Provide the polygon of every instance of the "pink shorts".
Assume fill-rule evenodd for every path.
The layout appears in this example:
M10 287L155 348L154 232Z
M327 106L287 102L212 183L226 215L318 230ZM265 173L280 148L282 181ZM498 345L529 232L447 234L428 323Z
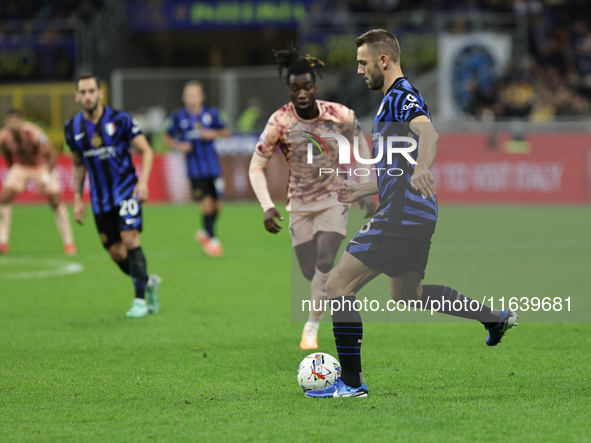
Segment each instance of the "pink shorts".
M311 241L318 232L334 232L340 234L344 237L347 235L348 212L349 206L344 204L340 204L328 208L324 210L311 212L293 211L290 214L290 230L292 243L292 247L298 246L304 243Z
M60 184L56 172L51 170L49 181L45 184L43 184L43 176L48 170L47 165L31 166L27 166L16 163L10 168L6 181L3 184L5 188L9 188L21 193L26 189L27 183L31 180L35 182L39 191L47 195L58 194L60 193Z

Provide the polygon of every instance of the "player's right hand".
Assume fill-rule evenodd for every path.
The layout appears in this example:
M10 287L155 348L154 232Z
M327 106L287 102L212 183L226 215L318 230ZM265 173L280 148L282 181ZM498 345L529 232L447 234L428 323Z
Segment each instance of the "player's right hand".
M276 219L280 221L284 220L277 209L274 207L269 209L265 212L264 221L265 229L269 232L275 234L279 232L283 228L277 224Z
M336 190L337 194L337 198L339 202L344 203L352 203L358 200L364 196L359 192L359 184L353 181L345 180Z
M183 141L185 142L177 142L175 146L175 149L181 152L186 154L192 151L192 146L190 142Z
M78 224L83 225L83 220L87 219L86 218L86 215L85 206L82 200L75 199L73 211L74 219Z

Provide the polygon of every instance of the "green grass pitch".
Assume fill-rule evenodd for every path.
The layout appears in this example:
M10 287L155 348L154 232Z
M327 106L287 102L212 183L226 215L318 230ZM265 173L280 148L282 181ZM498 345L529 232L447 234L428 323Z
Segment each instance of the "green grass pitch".
M143 244L150 271L162 275L162 312L144 319L124 318L132 297L132 285L101 249L91 216L84 227L74 227L79 253L73 258L64 257L50 210L40 206L17 206L14 210L10 256L0 258L0 441L60 442L209 441L589 441L591 324L528 322L526 314L498 348L487 348L484 328L472 322L365 322L363 366L371 397L364 399L306 399L297 385L295 372L300 361L308 352L298 349L302 324L291 322L290 277L292 257L287 229L275 237L264 232L259 205L227 203L218 230L227 254L218 260L206 257L192 237L198 221L196 206L145 206ZM589 320L588 283L591 209L579 207L457 207L442 205L425 282L451 285L472 297L511 295L578 295L576 311ZM31 279L36 271L61 268L67 261L84 265L82 273ZM336 355L329 323L320 328L320 350ZM360 295L387 294L384 280L370 284ZM357 208L353 208L352 232L361 225ZM294 287L305 294L308 286L295 276Z

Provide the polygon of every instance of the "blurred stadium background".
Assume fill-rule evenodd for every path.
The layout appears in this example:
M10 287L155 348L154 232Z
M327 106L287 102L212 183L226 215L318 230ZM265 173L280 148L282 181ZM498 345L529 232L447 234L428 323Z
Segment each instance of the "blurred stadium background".
M92 70L103 77L109 104L133 113L161 155L157 156L152 184L152 200L183 202L189 198L182 157L166 151L160 140L167 114L179 106L183 83L194 78L205 82L208 104L221 107L234 135L216 144L224 163L228 200L253 199L247 176L247 165L258 135L270 114L287 101L284 80L279 80L271 51L297 41L305 51L325 59L327 69L318 96L343 103L355 110L367 132L382 95L368 91L356 73L354 38L372 27L383 27L395 33L401 42L403 71L425 96L442 137L435 172L438 177L440 202L590 202L590 193L591 4L584 0L346 0L252 0L248 1L176 0L58 0L51 2L32 0L7 0L0 3L0 116L10 107L22 108L28 118L44 126L62 155L58 167L66 199L72 198L70 160L63 146L62 124L79 110L73 95L75 74ZM277 167L270 169L273 198L283 198L287 165L277 158ZM18 201L39 201L35 189L31 188ZM5 162L0 164L0 182L7 174Z
M587 0L52 0L0 0L0 123L7 109L15 106L46 129L60 155L58 168L66 201L73 200L71 157L63 142L63 124L80 109L74 100L76 74L90 69L102 77L108 104L133 113L157 150L142 238L151 271L163 276L162 313L137 322L124 317L133 288L100 247L90 214L84 227L74 226L78 255L66 263L50 213L33 186L20 196L14 214L10 255L0 259L0 441L334 441L346 432L347 441L589 441L591 323L566 323L588 319L589 220L591 211L591 2ZM402 46L402 70L425 97L441 137L435 166L441 217L432 247L426 283L450 283L472 297L572 297L573 311L549 314L549 321L537 323L533 312L521 312L520 325L499 349L484 346L484 329L469 322L441 323L365 322L364 371L373 394L366 401L332 404L306 401L295 381L296 366L308 352L298 348L302 324L289 321L293 301L308 297L309 286L295 264L286 227L281 235L271 236L262 228L262 213L248 182L247 168L258 135L271 113L288 101L284 79L279 80L271 51L295 42L327 63L318 97L342 102L355 110L368 134L381 97L356 75L355 37L373 27L383 27L397 34ZM217 143L228 191L219 230L226 254L218 259L208 258L191 238L199 221L197 205L190 203L183 158L160 143L166 115L179 106L183 83L196 78L205 84L208 105L219 106L234 135ZM269 169L269 187L282 214L288 166L279 153ZM320 351L334 353L332 330L328 323L319 328ZM387 283L375 279L361 294L387 299ZM351 211L350 236L363 222L357 209ZM0 188L8 172L0 157Z

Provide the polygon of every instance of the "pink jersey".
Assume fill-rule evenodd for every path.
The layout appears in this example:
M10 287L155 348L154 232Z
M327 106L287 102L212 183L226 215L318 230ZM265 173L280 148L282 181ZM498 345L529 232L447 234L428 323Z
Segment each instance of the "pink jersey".
M335 138L327 137L322 139L328 148L327 154L314 156L313 164L307 164L308 147L309 141L303 134L312 133L318 136L324 132L340 132L351 141L353 136L359 132L356 122L354 111L341 104L320 100L316 100L320 115L313 119L307 120L300 118L291 102L283 106L271 115L259 139L255 149L258 154L267 158L271 157L279 146L290 166L290 175L288 185L288 209L300 211L315 211L322 210L335 205L342 205L336 198L335 189L341 184L345 177L337 174L319 174L319 168L331 168L335 170L339 168L338 155L338 146ZM336 123L347 123L344 125L333 125Z
M46 154L51 151L51 145L48 144L48 138L40 127L30 122L24 122L19 132L16 136L7 128L0 129L0 148L11 154L17 154L19 164L29 166L39 166L47 163Z

